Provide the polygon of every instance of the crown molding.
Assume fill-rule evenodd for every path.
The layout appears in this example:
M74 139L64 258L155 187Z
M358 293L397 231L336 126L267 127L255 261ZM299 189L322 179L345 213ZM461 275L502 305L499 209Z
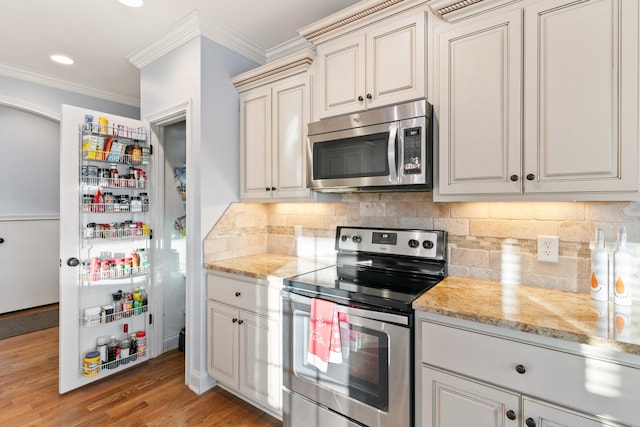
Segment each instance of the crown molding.
M316 54L312 49L306 49L301 51L277 60L271 61L264 65L235 76L231 80L235 87L241 92L269 83L306 71L313 62Z
M85 85L55 77L50 75L14 65L0 62L0 75L37 84L48 86L58 89L77 93L111 101L136 107L140 107L140 98L123 94L114 93L113 91Z
M306 39L312 41L325 34L357 21L361 20L397 4L401 3L406 0L363 0L351 6L341 10L331 15L302 28L298 30L299 34Z
M461 20L496 8L511 3L515 3L522 0L429 0L427 3L433 12L441 17L448 22L456 22Z
M271 48L266 51L266 63L268 63L288 56L294 54L303 50L312 48L311 42L300 36L298 36L282 43Z
M202 17L198 10L194 10L158 37L130 53L126 58L135 66L140 69L198 36L203 36L232 50L259 64L264 64L266 60L266 54L264 50L241 36L214 23Z

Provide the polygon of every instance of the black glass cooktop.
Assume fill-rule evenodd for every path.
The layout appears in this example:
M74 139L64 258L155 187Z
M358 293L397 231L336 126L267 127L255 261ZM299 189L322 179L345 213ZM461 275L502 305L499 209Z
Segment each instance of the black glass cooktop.
M316 297L334 301L338 303L356 306L372 306L384 310L412 313L411 303L423 293L441 281L442 277L417 274L405 274L399 271L377 270L365 267L353 266L333 266L285 279L284 286L288 291L311 297Z

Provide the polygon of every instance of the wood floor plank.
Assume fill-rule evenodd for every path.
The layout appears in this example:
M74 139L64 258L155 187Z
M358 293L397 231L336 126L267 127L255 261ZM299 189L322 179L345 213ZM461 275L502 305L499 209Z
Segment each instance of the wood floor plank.
M58 395L58 327L0 340L0 422L2 427L45 426L108 426L112 425L143 426L282 427L282 422L218 387L199 395L192 392L184 383L184 353L175 350L63 395Z

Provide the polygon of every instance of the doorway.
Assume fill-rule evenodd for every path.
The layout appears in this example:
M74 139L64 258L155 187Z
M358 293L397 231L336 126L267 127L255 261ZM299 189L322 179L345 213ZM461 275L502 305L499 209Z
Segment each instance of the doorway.
M183 120L163 127L161 143L163 147L164 159L164 186L158 190L164 192L163 245L161 251L163 294L163 352L173 349L178 348L184 351L186 304L186 272L187 242L186 201L187 184L186 179L186 121Z

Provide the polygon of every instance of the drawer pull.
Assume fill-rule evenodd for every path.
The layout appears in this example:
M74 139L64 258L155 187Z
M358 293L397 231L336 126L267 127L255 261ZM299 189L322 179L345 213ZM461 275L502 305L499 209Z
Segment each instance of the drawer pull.
M528 427L536 427L536 423L534 419L530 417L528 418L527 418L525 422L527 426Z
M237 318L233 318L232 321L232 323L235 323L239 320Z
M239 320L238 323L240 325L241 325L245 322L243 320Z
M510 420L514 420L516 419L516 415L514 411L512 410L508 410L506 413L507 418Z
M238 297L242 296L241 295L241 292L235 292L235 296Z
M515 367L516 372L520 374L524 374L526 372L526 368L522 365L520 364Z

